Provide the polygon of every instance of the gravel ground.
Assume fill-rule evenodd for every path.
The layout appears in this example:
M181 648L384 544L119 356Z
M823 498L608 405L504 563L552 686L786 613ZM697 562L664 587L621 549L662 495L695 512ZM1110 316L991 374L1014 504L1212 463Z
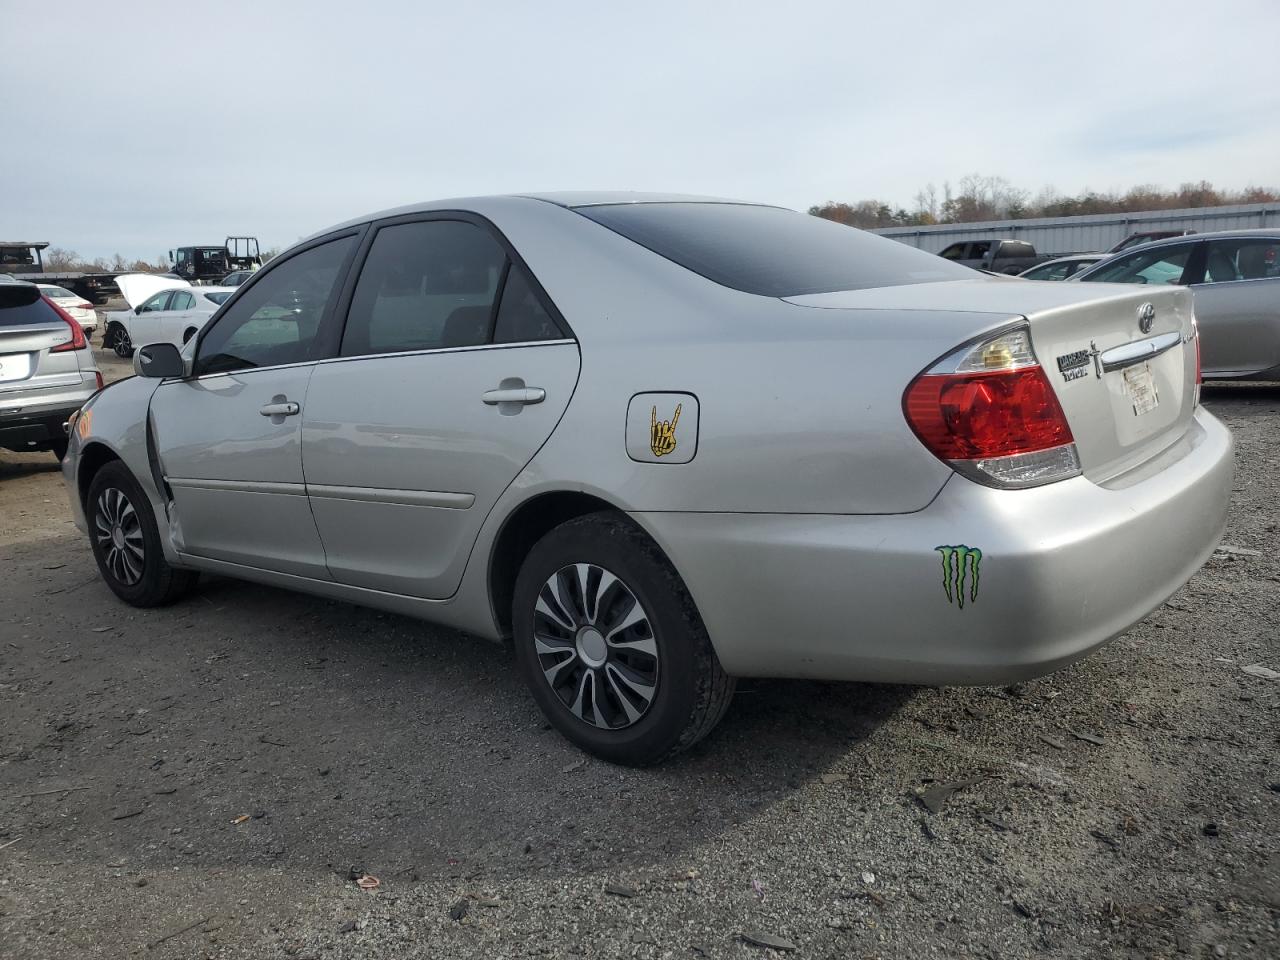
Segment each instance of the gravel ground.
M1277 760L1279 682L1243 670L1254 663L1280 670L1280 386L1208 389L1205 400L1236 432L1239 472L1226 543L1247 552L1218 554L1171 602L1086 662L1017 688L942 689L784 682L745 683L719 730L690 754L655 771L619 769L583 757L548 728L519 683L509 651L392 615L211 577L183 604L147 613L118 604L98 579L86 544L69 522L60 477L49 455L0 455L0 919L0 956L32 958L767 957L792 949L797 957L1263 957L1280 955L1280 764ZM382 882L366 893L351 878L368 873Z

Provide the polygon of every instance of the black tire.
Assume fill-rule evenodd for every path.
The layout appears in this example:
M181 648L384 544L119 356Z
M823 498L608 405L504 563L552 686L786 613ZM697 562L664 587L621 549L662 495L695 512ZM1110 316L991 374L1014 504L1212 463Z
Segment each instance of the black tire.
M522 674L542 712L565 737L585 751L607 761L632 767L657 763L692 746L708 734L721 719L732 698L735 682L721 667L703 623L680 576L654 542L623 515L605 512L578 517L550 531L531 549L516 580L513 602L513 629L517 660ZM636 720L613 711L620 726L601 727L599 711L592 721L578 715L564 698L564 687L578 686L577 703L589 681L573 679L589 672L603 678L621 649L625 669L635 665L627 649L605 644L605 663L590 671L583 656L566 647L565 682L558 692L544 671L558 666L558 656L539 652L534 640L535 624L545 641L550 630L573 636L535 609L550 580L576 563L610 572L623 586L598 591L593 619L573 618L582 630L594 622L606 631L605 616L617 614L619 601L623 618L634 602L646 615L640 628L642 642L652 639L656 653L652 674L654 692ZM603 708L619 702L606 688ZM589 682L594 711L596 679ZM599 584L603 576L592 573L590 583ZM613 610L604 609L612 598Z
M125 359L131 359L134 352L131 341L127 332L123 327L117 324L108 331L110 341L109 345L118 357ZM104 347L108 345L105 341Z
M197 332L196 328L189 328L183 333L182 340L184 347Z
M164 557L159 532L149 501L131 472L121 461L112 461L102 467L91 480L85 507L92 550L100 572L109 587L123 601L133 606L146 608L171 604L190 590L198 578L198 573L172 567ZM124 512L125 520L119 526L122 536L112 541L117 525L114 521ZM129 522L128 512L117 508L121 498L132 511L133 523ZM142 551L138 557L135 547Z

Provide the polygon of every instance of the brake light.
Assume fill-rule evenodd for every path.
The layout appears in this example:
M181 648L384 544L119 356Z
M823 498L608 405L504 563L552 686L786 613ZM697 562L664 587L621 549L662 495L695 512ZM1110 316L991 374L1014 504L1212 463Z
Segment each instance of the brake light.
M47 296L41 298L72 328L72 339L66 343L51 348L51 352L63 352L88 348L88 344L81 326L69 313Z
M903 410L908 423L929 451L970 479L990 486L1027 488L1080 474L1080 466L1072 432L1049 379L1035 355L1025 326L957 350L914 379L903 396Z

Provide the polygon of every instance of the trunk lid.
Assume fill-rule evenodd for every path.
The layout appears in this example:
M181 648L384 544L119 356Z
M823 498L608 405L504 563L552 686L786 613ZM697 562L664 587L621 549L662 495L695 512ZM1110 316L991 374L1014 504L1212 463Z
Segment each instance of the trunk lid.
M817 308L934 310L989 314L1011 320L1026 318L1037 358L1048 376L1070 425L1085 476L1096 483L1105 482L1151 459L1181 438L1192 421L1196 399L1196 367L1192 294L1181 287L1147 288L1116 284L1056 284L1010 279L981 279L891 287L789 298L792 303Z

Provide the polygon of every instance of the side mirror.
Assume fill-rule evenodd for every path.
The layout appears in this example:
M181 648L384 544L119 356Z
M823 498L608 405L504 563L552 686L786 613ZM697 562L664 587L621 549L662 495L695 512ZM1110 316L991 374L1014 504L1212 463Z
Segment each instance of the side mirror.
M162 379L184 377L186 372L185 364L177 347L170 343L152 343L137 349L133 359L134 372L140 377Z

